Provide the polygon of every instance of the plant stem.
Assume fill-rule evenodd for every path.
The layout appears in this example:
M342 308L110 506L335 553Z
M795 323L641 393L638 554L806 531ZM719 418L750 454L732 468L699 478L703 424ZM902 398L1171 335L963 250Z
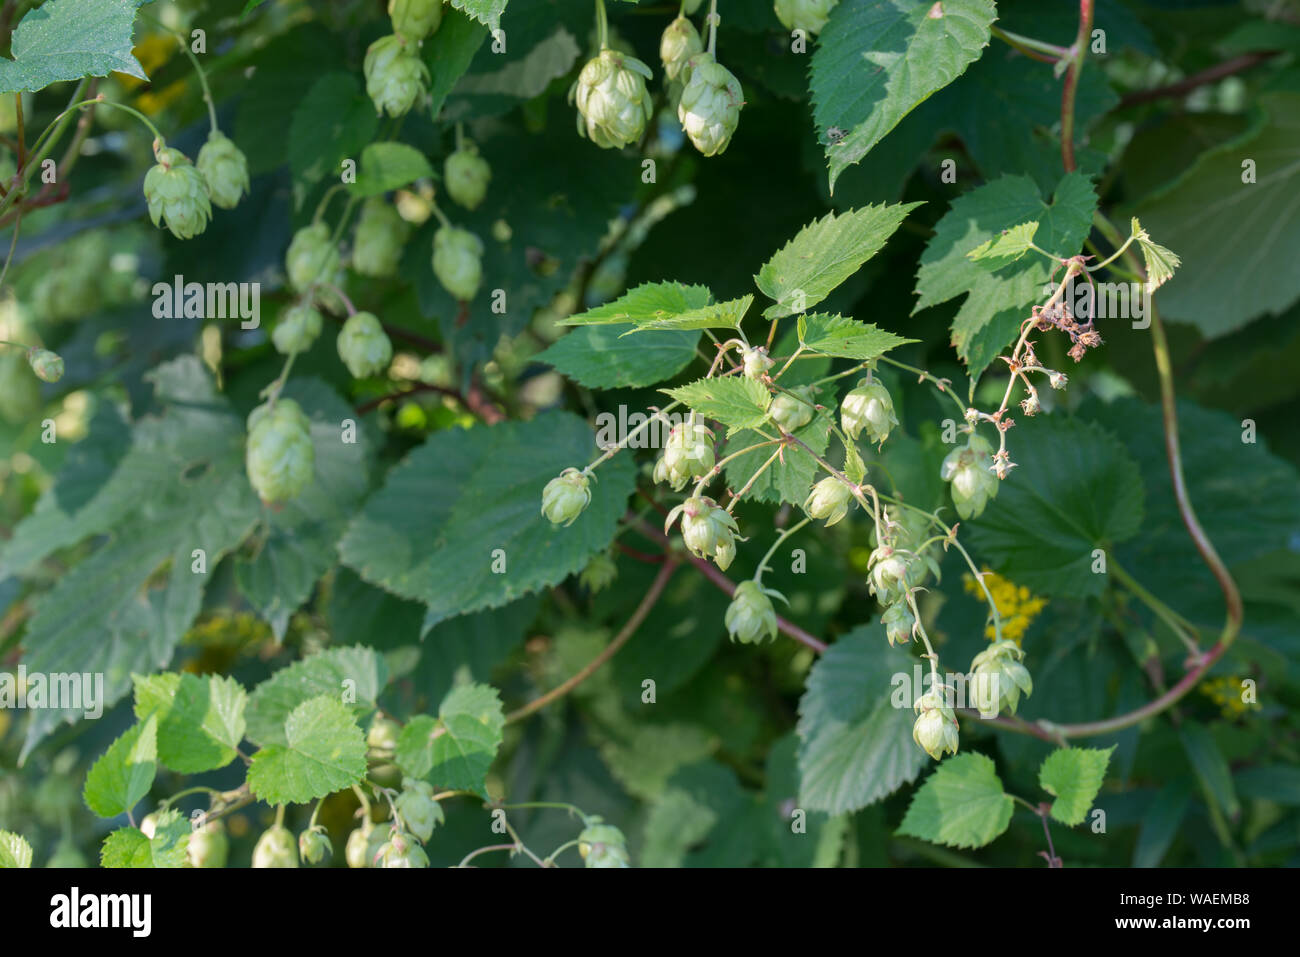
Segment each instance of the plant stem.
M759 582L763 573L768 567L768 563L785 540L810 522L810 518L806 517L784 530L773 543L761 560L753 577L754 581Z
M608 24L606 8L605 9L604 0L595 0L599 50L604 51L608 46Z
M1069 52L1071 59L1066 75L1062 93L1061 122L1061 145L1063 165L1066 172L1073 172L1076 168L1074 146L1075 104L1080 75L1087 52L1094 14L1094 0L1079 0L1079 24L1074 45Z
M1043 62L1054 63L1069 56L1069 49L1004 30L994 24L990 29L992 35L1002 40L1022 54Z
M1144 587L1126 570L1115 561L1113 556L1109 556L1107 567L1131 593L1141 601L1166 624L1193 654L1199 655L1201 651L1190 632L1195 633L1197 629L1193 625Z
M709 26L709 35L707 47L707 51L711 56L715 56L716 46L716 39L717 29L720 19L717 13L717 0L710 0L710 8L706 19Z

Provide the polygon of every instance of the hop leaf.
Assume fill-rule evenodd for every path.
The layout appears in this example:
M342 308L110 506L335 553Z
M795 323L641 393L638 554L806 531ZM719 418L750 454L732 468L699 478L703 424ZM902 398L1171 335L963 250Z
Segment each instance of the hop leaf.
M1135 216L1131 221L1132 232L1143 253L1148 282L1153 292L1172 277L1175 271L1181 264L1181 259L1169 249L1152 241L1146 231Z

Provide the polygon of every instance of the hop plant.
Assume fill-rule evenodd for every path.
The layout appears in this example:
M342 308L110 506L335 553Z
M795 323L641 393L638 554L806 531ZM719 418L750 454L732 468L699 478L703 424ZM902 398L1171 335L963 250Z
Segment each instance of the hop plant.
M379 278L392 276L396 273L403 249L409 235L410 227L402 218L395 207L380 196L370 198L363 204L356 229L352 253L352 266L358 274Z
M367 92L379 113L395 117L403 115L408 112L427 86L430 79L428 68L413 50L413 44L400 34L393 34L374 41L367 50L363 65Z
M933 687L916 700L914 708L918 715L914 723L913 733L914 741L935 760L940 760L944 753L956 754L958 750L958 724L952 708L948 706L940 689Z
M792 433L806 425L812 420L814 409L811 388L801 386L790 393L780 393L773 400L769 409L769 418L786 433Z
M817 35L825 26L831 11L839 0L775 0L775 12L781 23L789 30L801 29L809 36Z
M765 640L775 639L778 629L775 610L768 592L756 581L747 580L737 586L724 617L724 621L731 640L747 644L758 644Z
M774 366L774 360L770 358L767 349L761 345L756 347L747 347L742 351L743 373L747 378L758 379Z
M306 291L314 282L331 280L340 271L340 256L336 245L332 239L329 227L322 221L301 228L295 234L289 246L286 256L286 272L291 286L298 291Z
M364 378L385 371L392 357L392 345L376 316L369 312L358 312L347 319L337 337L337 348L340 357L354 378Z
M886 629L886 635L891 645L908 643L911 639L916 620L911 608L906 601L898 601L888 606L881 620Z
M578 132L602 148L620 148L639 141L653 112L652 100L645 84L653 75L648 66L633 56L611 49L604 49L584 66L569 93L570 102L576 103Z
M295 868L299 867L298 852L298 845L290 831L278 823L263 833L255 846L252 861L252 868Z
M478 153L477 146L467 141L448 156L444 164L444 181L447 192L455 202L469 210L475 209L484 200L491 177L491 167Z
M323 320L320 312L307 302L300 302L285 310L272 333L272 341L275 348L281 354L287 355L308 350L321 332Z
M999 481L992 470L993 452L991 444L978 434L972 434L965 446L952 450L943 461L940 474L943 481L950 482L953 502L960 518L964 520L977 517L982 513L988 501L997 495Z
M702 558L712 558L721 570L725 570L735 557L735 542L739 531L734 517L710 498L701 496L690 498L670 511L665 522L665 533L680 516L683 540L688 550Z
M345 846L345 859L349 868L364 868L368 866L369 862L368 850L372 829L368 821L363 825L356 828L350 833Z
M207 187L212 203L221 208L233 209L248 190L250 181L248 163L245 154L227 137L214 128L199 153L196 166Z
M298 848L303 860L311 864L319 863L332 854L332 844L323 826L316 825L301 833L298 839Z
M401 726L393 720L377 715L372 721L367 734L367 748L378 751L392 751L396 749L401 730Z
M1032 695L1032 679L1028 670L1021 662L1025 653L1014 641L1003 639L976 655L971 664L971 686L976 709L985 715L993 715L1004 709L1014 714L1022 692L1027 696Z
M424 851L411 835L394 829L386 843L382 845L377 855L378 866L382 868L428 868L428 858Z
M151 219L156 227L165 222L167 228L179 239L189 239L203 232L211 216L211 199L203 176L188 158L176 149L164 147L155 151L157 162L145 176L143 190Z
M626 846L626 840L621 830L614 826L601 823L601 818L594 816L587 819L587 825L579 835L578 850L587 868L625 868L630 866L630 859Z
M712 431L697 421L693 413L685 423L674 427L670 432L661 461L661 466L656 466L655 481L666 481L675 490L681 490L692 478L699 479L708 474L714 467L715 457Z
M882 604L889 605L903 600L909 587L908 578L909 567L905 557L889 545L881 545L873 551L868 561L869 589Z
M843 430L856 440L864 429L868 433L869 439L879 445L884 442L892 428L899 424L894 412L892 398L883 384L876 380L868 378L863 380L843 398L840 405L841 423Z
M691 57L682 73L686 82L678 105L678 117L687 135L697 150L706 157L719 155L725 151L737 127L743 100L743 94L739 82L731 72L717 62L711 53L704 52Z
M220 820L211 820L191 833L187 847L187 856L190 866L196 868L224 868L228 859L229 843L224 825Z
M34 347L27 351L27 361L34 374L43 381L52 383L60 380L64 374L64 361L58 354L42 348Z
M428 36L437 31L441 21L442 11L442 0L389 0L388 10L394 33L399 34L411 42L419 43Z
M456 227L442 226L434 235L432 266L437 279L451 295L462 302L472 300L477 293L482 277L482 257L484 250L483 242L473 233Z
M571 525L590 503L589 475L575 468L568 468L546 485L543 491L541 513L555 525Z
M665 74L670 81L677 80L690 58L704 51L702 39L692 22L679 14L663 32L660 43L660 57Z
M440 803L433 799L433 788L423 780L405 778L403 782L403 790L395 802L398 813L411 832L422 841L428 841L435 827L443 822L444 816Z
M251 484L265 503L272 504L285 502L297 496L311 481L314 469L314 448L310 433L310 423L296 402L280 397L273 406L264 405L254 408L247 421L246 469Z
M836 477L832 476L823 479L816 483L804 504L804 509L810 518L817 520L825 519L825 527L830 527L845 517L851 504L853 496L848 486Z

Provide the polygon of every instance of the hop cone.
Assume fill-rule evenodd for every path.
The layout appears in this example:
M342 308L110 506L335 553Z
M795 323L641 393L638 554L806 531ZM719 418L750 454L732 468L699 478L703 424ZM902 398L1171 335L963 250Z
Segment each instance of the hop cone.
M410 43L398 33L378 39L368 47L363 64L367 93L375 104L377 112L396 117L408 112L429 82L429 72L422 60L416 55Z
M198 155L197 168L207 186L212 203L224 209L234 208L249 188L249 173L247 160L243 152L228 138L218 131L213 130Z
M204 177L188 158L174 148L164 148L156 152L157 164L151 168L145 176L143 190L151 219L156 227L162 222L178 239L189 239L203 232L211 215L211 203Z
M448 193L455 202L469 210L475 209L484 199L491 176L490 165L478 155L477 149L472 143L467 143L447 157L444 166L444 181Z
M660 47L660 57L666 76L670 81L677 79L691 57L703 52L704 47L700 35L691 21L679 15L665 30L661 38Z
M272 341L277 351L285 355L307 351L320 334L323 320L320 313L310 303L299 303L286 310L281 317L272 334Z
M337 340L337 346L340 357L354 378L362 378L379 373L387 369L392 356L392 346L377 317L368 312L358 312L344 323Z
M466 230L454 227L442 227L435 233L432 266L435 275L446 290L458 300L465 301L473 299L477 292L482 278L482 265L481 260L484 250L483 242L474 234Z
M701 53L691 58L682 74L687 79L678 107L678 117L688 137L699 152L705 156L719 155L725 151L738 124L743 95L739 82L729 70L717 63L711 54Z
M775 0L775 12L781 23L789 30L800 29L810 36L818 34L825 26L831 11L839 0Z
M310 423L298 405L290 399L280 398L273 407L259 406L249 415L246 454L246 469L251 484L265 504L280 503L296 497L312 479L314 467L314 448L310 434Z
M570 100L576 103L578 132L602 148L619 148L640 140L652 112L651 100L645 82L653 77L649 67L636 58L612 49L606 49L586 63L570 92Z
M437 30L440 24L442 12L442 0L389 0L388 9L394 32L413 42L419 42Z
M331 281L339 269L339 252L331 238L330 229L324 222L309 225L298 230L291 241L286 257L286 270L291 286L301 292L317 281Z
M404 245L409 235L409 227L393 206L381 197L377 196L367 200L362 208L356 231L352 256L352 266L359 274L375 277L388 277L396 273Z

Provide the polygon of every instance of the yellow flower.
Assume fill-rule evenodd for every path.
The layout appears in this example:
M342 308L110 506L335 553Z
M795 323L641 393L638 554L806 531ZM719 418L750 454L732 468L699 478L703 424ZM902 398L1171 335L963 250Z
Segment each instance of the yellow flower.
M1231 719L1239 717L1252 710L1259 710L1260 706L1244 683L1242 679L1236 676L1224 676L1207 680L1201 687L1201 693L1211 699L1220 709L1224 717Z
M992 598L1001 619L1002 637L1015 642L1019 646L1032 621L1047 606L1047 600L1033 595L1027 587L1020 586L993 572L986 566L983 570L984 584ZM966 592L980 598L985 598L984 589L972 574L965 574L964 579L964 588ZM996 639L996 630L991 616L985 628L985 637L990 640Z

